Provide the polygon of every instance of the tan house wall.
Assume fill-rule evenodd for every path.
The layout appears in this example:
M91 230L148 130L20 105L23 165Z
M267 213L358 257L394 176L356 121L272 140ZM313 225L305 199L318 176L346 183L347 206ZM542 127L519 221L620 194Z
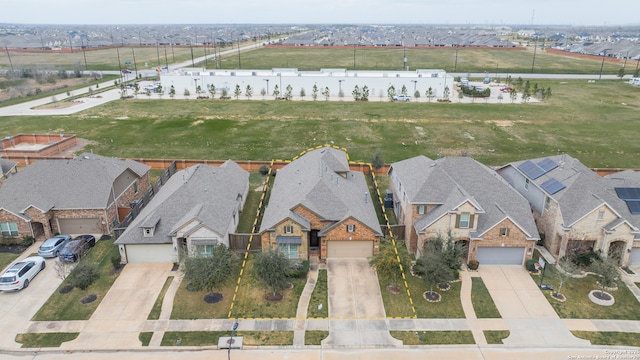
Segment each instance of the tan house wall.
M552 200L549 205L549 209L544 210L542 215L533 210L533 216L538 228L539 232L545 236L544 247L553 255L557 257L559 251L563 233L561 229L562 221L562 216L559 209L559 204Z
M476 228L479 215L481 216L482 214L476 214L474 206L467 202L461 205L455 213L446 214L428 227L424 232L419 234L418 239L418 250L417 255L420 255L426 241L428 241L439 234L446 235L451 231L452 237L458 240L470 240L469 232ZM456 216L460 214L469 214L473 215L473 224L469 224L469 228L455 228L456 222Z
M301 236L301 244L298 249L298 259L303 260L308 260L308 233L302 230L302 226L290 219L286 219L275 226L275 231L266 232L261 235L262 249L264 250L272 248L277 248L276 238L279 236ZM292 226L293 233L285 233L285 226Z

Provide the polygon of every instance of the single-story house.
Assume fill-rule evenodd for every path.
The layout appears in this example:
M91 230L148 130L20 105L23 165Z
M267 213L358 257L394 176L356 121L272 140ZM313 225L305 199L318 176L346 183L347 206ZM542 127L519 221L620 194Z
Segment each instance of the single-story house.
M115 242L119 247L122 263L154 263L177 262L182 254L206 255L211 253L214 245L219 244L229 245L229 234L235 231L249 191L249 173L233 161L229 160L218 167L200 164L184 169L174 174L150 201Z
M462 242L466 249L466 258L478 260L482 264L520 265L532 256L534 247L539 236L528 202L491 169L469 157L450 157L433 160L425 156L418 156L391 164L388 173L393 194L393 209L399 222L405 225L405 239L409 251L417 256L421 255L426 242L438 235L446 238L450 233L455 242Z
M150 187L149 172L150 167L132 160L120 160L87 153L73 159L39 160L8 178L0 189L0 225L5 236L21 236L29 235L39 239L50 237L57 233L80 234L108 234L118 222L118 208L129 207L132 201L144 195Z
M544 239L544 245L555 258L591 251L600 252L606 256L615 257L623 264L640 264L640 174L633 171L627 171L602 177L569 155L563 154L554 156L513 162L498 169L498 173L529 201L541 235Z
M379 244L382 233L371 196L363 173L350 170L348 159L344 151L327 146L307 152L277 171L272 191L259 230L263 250L276 247L292 259L306 260L311 256L318 256L322 260L329 258L352 258L369 257L378 252Z

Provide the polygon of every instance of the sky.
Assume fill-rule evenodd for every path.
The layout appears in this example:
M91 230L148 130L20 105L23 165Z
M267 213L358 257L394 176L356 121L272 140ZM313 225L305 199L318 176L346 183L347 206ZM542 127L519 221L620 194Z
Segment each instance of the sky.
M288 0L120 0L0 0L0 23L42 24L267 24L474 24L595 25L601 26L622 25L640 25L638 0L449 0L324 0L320 1Z

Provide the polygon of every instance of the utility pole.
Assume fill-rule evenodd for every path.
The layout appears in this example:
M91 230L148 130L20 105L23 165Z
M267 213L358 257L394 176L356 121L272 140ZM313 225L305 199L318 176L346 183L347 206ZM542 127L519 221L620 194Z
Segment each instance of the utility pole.
M9 52L8 49L7 45L5 45L5 50L9 60L11 71L13 74L14 70L12 63L11 57Z
M160 67L159 49L159 41L160 40L156 39L156 43L157 59L157 66Z
M192 61L192 67L196 68L195 67L194 58L193 49L193 45L190 39L189 41L190 49Z
M531 73L535 72L534 71L535 58L536 54L537 44L537 39L538 39L537 35L535 40L536 40L534 44L534 51L532 64Z
M168 71L168 65L167 52L167 48L165 43L164 48L165 62L165 66L167 69Z
M85 46L81 35L81 46L83 54L84 62L85 66L85 70L88 70L86 56L85 50Z
M132 53L134 64L134 68L136 75L136 79L138 75L137 65L136 61L135 54L133 47L132 48Z
M240 50L240 40L238 37L238 65L239 69L241 69L241 65Z

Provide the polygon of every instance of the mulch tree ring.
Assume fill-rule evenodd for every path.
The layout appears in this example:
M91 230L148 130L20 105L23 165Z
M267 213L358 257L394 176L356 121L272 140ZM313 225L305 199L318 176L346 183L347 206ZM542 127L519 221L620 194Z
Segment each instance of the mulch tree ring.
M82 299L81 302L83 304L87 304L92 302L96 300L97 299L97 295L93 294L90 294Z
M398 295L396 294L400 294L400 288L398 286L390 285L386 287L386 291L391 294Z
M433 302L433 303L442 301L441 300L441 295L436 292L428 291L427 291L423 293L423 298L429 302Z
M283 294L281 293L277 293L269 292L265 294L265 299L268 301L276 302L277 301L281 301L283 298Z
M412 265L410 269L410 272L412 276L419 278L420 278L422 277L414 272L414 267L416 266Z
M438 284L437 287L439 290L444 291L448 291L451 287L452 286L448 283L444 283L442 284Z
M615 301L614 297L610 294L606 292L604 292L600 290L593 290L589 292L588 296L590 300L596 304L604 306L610 306L614 305Z
M70 292L74 289L74 287L70 285L64 285L59 291L60 294L66 294Z
M288 283L287 288L286 286L286 290L292 290L294 288L294 284L292 283Z
M562 294L557 293L553 292L552 291L551 296L552 298L557 301L565 303L564 302L566 301L566 297Z
M213 304L219 302L223 299L223 295L222 294L217 292L212 292L214 293L209 293L204 296L204 301L209 304Z

